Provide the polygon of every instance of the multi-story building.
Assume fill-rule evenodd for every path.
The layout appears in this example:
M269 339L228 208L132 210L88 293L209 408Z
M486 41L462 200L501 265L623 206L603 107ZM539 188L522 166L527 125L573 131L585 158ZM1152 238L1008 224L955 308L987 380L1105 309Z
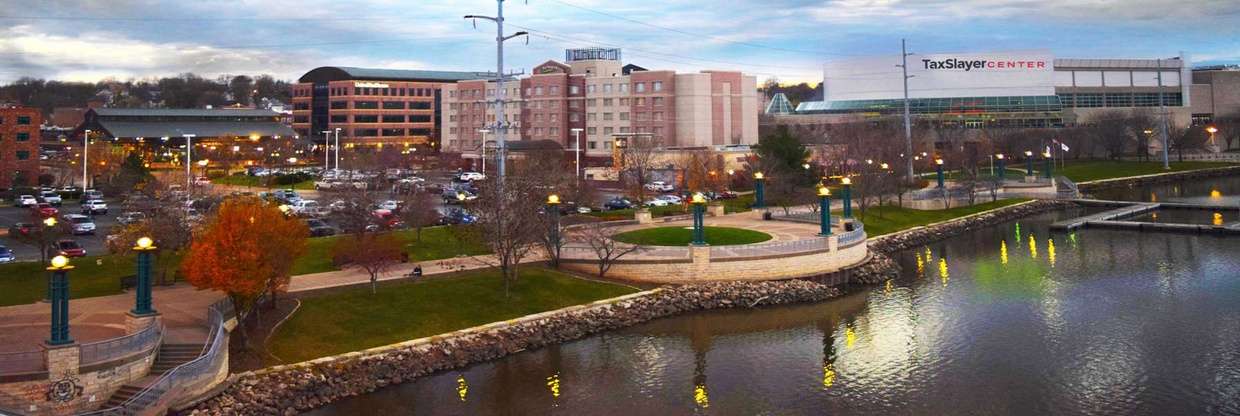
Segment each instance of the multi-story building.
M664 70L654 71L621 63L619 49L577 49L567 51L566 62L549 61L534 67L531 75L505 84L500 96L505 102L504 124L508 140L553 140L568 150L575 149L574 140L578 138L586 156L610 156L614 136L636 133L652 135L663 148L680 148L757 143L759 102L756 91L756 78L737 72L712 71L684 74ZM495 82L485 80L472 80L444 86L446 110L442 116L444 151L461 152L466 159L480 156L484 140L492 140L495 124Z
M8 188L16 186L29 186L36 185L39 173L39 149L40 127L42 123L42 116L39 109L27 107L0 107L0 188Z
M400 144L439 147L441 88L460 81L493 77L493 73L440 71L373 69L345 67L320 67L307 72L293 87L293 128L302 137L321 138L325 132L340 129L341 145Z

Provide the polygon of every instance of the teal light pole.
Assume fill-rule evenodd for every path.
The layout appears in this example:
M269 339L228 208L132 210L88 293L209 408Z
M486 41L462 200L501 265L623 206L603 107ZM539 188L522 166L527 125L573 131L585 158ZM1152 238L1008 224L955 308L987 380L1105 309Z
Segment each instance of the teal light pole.
M1025 151L1026 158L1027 162L1027 176L1034 176L1033 169L1033 151Z
M944 178L944 174L943 167L944 161L940 157L935 159L937 178L937 188L941 189L945 187Z
M75 267L69 264L67 256L55 256L51 261L51 266L46 269L52 272L51 281L51 323L50 338L45 342L49 345L64 345L74 343L69 333L68 311L69 295L69 284L67 272Z
M1044 161L1044 165L1045 177L1048 179L1052 178L1053 174L1052 170L1053 168L1051 153L1047 152L1043 153Z
M706 202L704 195L700 193L695 193L692 198L691 202L693 206L693 245L706 245L704 234L704 209Z
M997 163L997 174L1000 181L1004 180L1006 176L1005 156L1001 153L996 155Z
M156 248L149 237L142 237L137 240L136 245L133 249L137 252L137 279L135 291L135 305L131 313L137 316L143 316L155 314L156 312L152 307L152 298L151 263L152 253Z
M818 192L820 208L820 236L827 236L832 235L830 221L830 192L828 188L820 185L818 188Z
M852 218L851 183L851 179L848 177L844 177L840 180L843 186L843 218Z
M765 208L764 191L764 184L765 180L763 172L756 172L753 176L755 188L755 199L754 208Z

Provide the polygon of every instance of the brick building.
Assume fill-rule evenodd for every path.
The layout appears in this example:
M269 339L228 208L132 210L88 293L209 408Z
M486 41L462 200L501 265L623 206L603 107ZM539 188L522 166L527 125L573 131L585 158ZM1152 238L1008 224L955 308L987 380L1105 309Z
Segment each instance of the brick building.
M302 137L321 139L324 131L339 129L341 145L380 144L421 145L439 147L441 87L460 81L493 77L493 73L471 72L375 69L344 67L320 67L307 72L293 87L293 129Z
M761 105L756 92L756 78L737 72L715 71L681 74L665 70L653 71L620 62L620 50L610 49L568 50L566 62L549 61L533 68L531 75L505 84L504 90L497 93L505 102L504 124L508 129L507 140L552 140L573 150L574 130L580 128L581 145L587 156L610 157L613 135L644 132L653 135L663 147L678 148L754 144L758 141L758 113ZM492 140L493 134L478 132L495 126L494 102L497 92L493 80L476 79L443 86L445 109L442 115L444 151L461 152L465 158L478 158L483 140Z
M32 186L37 184L39 172L39 149L40 127L42 120L41 112L37 108L23 107L0 107L0 188L8 188L16 186Z

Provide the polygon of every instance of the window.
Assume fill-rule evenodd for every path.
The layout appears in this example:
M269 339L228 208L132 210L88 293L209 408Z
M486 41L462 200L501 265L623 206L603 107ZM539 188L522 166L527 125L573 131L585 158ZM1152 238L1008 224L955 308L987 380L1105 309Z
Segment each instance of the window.
M333 109L347 109L348 107L348 102L346 101L332 101L330 104L330 108Z
M663 85L661 81L655 81L654 80L652 89L657 92L662 91Z
M549 115L549 121L553 122L557 122L558 120L558 114L553 113Z
M487 96L491 97L495 95L495 89L487 89L487 93L486 91Z
M589 135L593 135L597 134L597 128L595 127L588 127L587 130L587 134Z
M575 100L568 102L568 108L570 108L575 109L580 107L580 102Z
M610 98L606 98L604 99L603 100L603 106L612 106L614 103L614 99Z
M627 98L620 98L619 100L619 104L622 106L628 106L629 104L629 99ZM620 85L624 85L626 84L622 84Z
M19 132L20 133L16 133L15 140L19 142L23 142L28 141L30 137L29 133Z
M653 115L653 119L656 121L662 121L663 119L663 112L654 112Z
M382 115L382 122L387 123L401 123L405 122L405 116L401 115Z
M353 122L358 123L377 123L379 119L379 115L353 115Z
M310 121L309 120L308 116L294 116L293 121L295 123L307 123Z
M346 123L349 121L347 120L348 116L346 115L331 115L330 118L330 122L333 123Z
M28 160L30 156L30 151L20 150L16 152L16 159L19 160Z
M638 93L646 92L645 91L645 84L643 83L635 83L634 86L634 91Z
M550 88L549 86L549 91L550 95L558 95L559 93L559 87L557 86L551 86Z
M628 127L620 127L619 130L619 132L623 134L626 133L630 133L630 128Z
M535 95L539 95L539 96L543 95L543 87L539 86L537 87L535 87Z
M456 91L454 90L450 90L449 93L449 97L451 98L455 98L456 96Z
M628 92L628 84L624 83L620 84L618 84L619 86L619 90L621 93L625 93Z
M592 94L596 92L596 85L590 84L592 85L588 85L587 88L588 93Z
M354 101L354 109L378 109L379 105L377 101Z
M27 125L31 124L31 117L29 116L17 116L16 120L16 124L21 125Z
M405 131L404 129L382 129L381 132L382 136L386 136L390 137L395 136L403 136Z
M431 102L409 102L409 109L418 110L429 110L433 107Z
M604 84L603 87L603 91L606 93L611 93L613 90L613 84Z
M629 120L629 113L627 112L623 112L619 113L619 120Z
M378 129L355 129L354 132L354 136L367 137L373 137L378 136Z
M431 134L430 129L426 129L422 128L424 129L409 129L409 135L412 136L430 136Z
M597 113L588 113L587 116L587 121L597 121Z
M579 120L579 118L578 113L570 113L569 116L569 121L572 122L578 122Z
M1088 93L1084 94L1076 94L1075 101L1077 107L1083 107L1087 108L1094 107L1103 107L1103 96L1099 93Z
M1132 107L1132 95L1124 93L1109 93L1105 95L1105 107Z
M604 127L603 132L604 135L612 135L614 132L614 128L612 127Z
M664 97L654 97L652 100L652 104L656 106L663 106L664 104Z
M613 142L611 141L607 141L605 142L604 142L606 151L607 150L612 150L613 146ZM625 128L622 128L622 133L624 129Z
M456 127L452 127L450 128L449 129L449 133L452 134L457 134L457 129Z
M589 141L587 146L589 150L590 149L596 149L597 147L597 142L593 141Z
M401 101L386 101L382 103L382 108L386 110L397 109L405 109L405 103Z
M531 92L531 88L527 88L529 87L525 88L525 95L528 96L532 95Z
M300 103L295 103L294 106L294 110L309 110L310 104L306 102L302 102Z
M590 99L586 100L586 106L589 107L593 107L597 105L598 103L597 99Z
M603 113L603 120L605 121L609 121L613 120L613 113L607 112L608 113Z
M432 115L408 115L408 122L413 123L427 123L432 121Z
M553 136L557 136L559 135L559 131L558 127L552 127L550 128L550 132L549 134Z

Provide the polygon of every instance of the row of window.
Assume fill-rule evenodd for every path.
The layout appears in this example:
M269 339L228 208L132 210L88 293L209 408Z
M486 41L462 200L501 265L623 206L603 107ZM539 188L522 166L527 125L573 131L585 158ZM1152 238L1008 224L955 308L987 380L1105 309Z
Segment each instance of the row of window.
M351 101L353 105L352 109L373 109L396 110L406 109L419 110L431 110L433 103L428 101L415 101L411 102L401 101ZM350 101L330 101L330 109L350 109L349 105Z
M431 88L397 88L387 87L383 88L375 87L328 87L328 96L344 96L349 95L372 96L403 96L430 97L434 95L434 90ZM311 96L311 89L305 88L299 88L293 90L293 96L298 97L304 97Z
M1088 108L1113 107L1159 107L1159 93L1079 93L1077 94L1059 94L1063 107ZM1169 106L1182 106L1182 93L1162 93L1162 105Z
M29 133L20 132L15 134L15 141L22 142L29 141L30 137ZM0 134L0 142L3 142L4 138L4 134Z
M16 125L30 125L32 120L30 116L16 116ZM0 116L0 125L5 123L4 117Z
M560 95L560 87L556 85L546 86L525 87L524 96L541 96L545 95L556 96ZM615 84L601 84L602 93L613 93L613 85L621 93L629 93L629 84L625 83ZM459 91L460 98L482 98L484 93L482 89L467 89ZM642 93L647 91L647 82L636 82L631 84L634 92ZM659 92L664 90L663 81L654 81L649 83L649 91ZM580 87L576 85L570 85L568 95L581 95ZM598 92L600 84L592 84L586 87L589 94L594 94ZM485 90L485 97L495 97L496 91L493 87ZM457 98L458 91L449 91L449 98ZM513 88L511 94L516 94L519 89ZM506 89L500 95L509 96Z
M351 121L349 115L330 115L330 121L332 123L412 123L431 123L433 119L431 115L353 115ZM294 116L294 123L310 123L309 116Z
M431 129L406 129L394 128L392 129L353 129L350 137L391 137L414 136L431 136Z

